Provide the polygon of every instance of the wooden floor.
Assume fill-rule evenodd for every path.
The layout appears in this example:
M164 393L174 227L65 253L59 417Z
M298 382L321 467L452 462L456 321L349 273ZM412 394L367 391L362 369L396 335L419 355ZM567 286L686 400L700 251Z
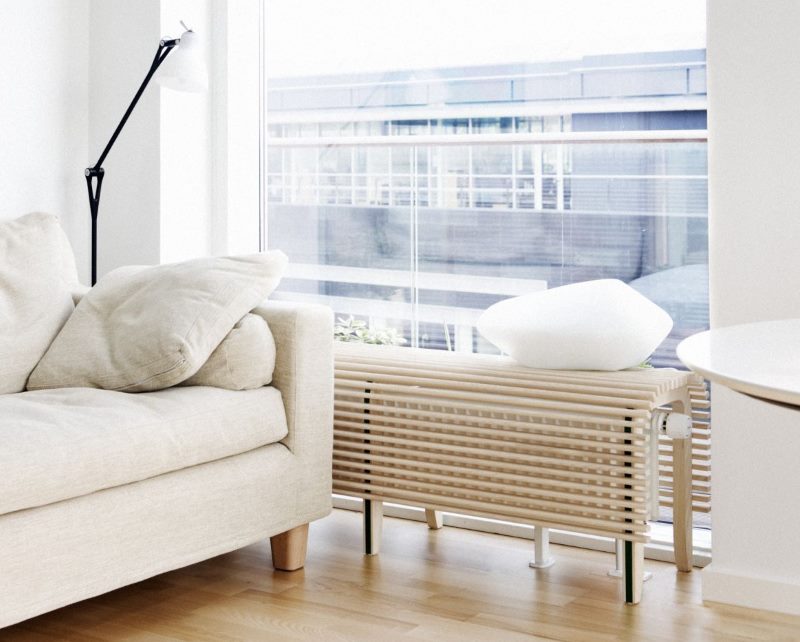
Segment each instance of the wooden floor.
M424 524L387 518L381 555L370 559L361 555L360 514L337 510L328 518L312 525L306 569L290 573L274 572L270 564L269 543L265 542L80 603L0 631L1 642L65 640L87 642L103 640L159 641L276 640L374 640L381 642L416 640L463 641L567 640L571 642L617 640L675 641L704 640L800 640L800 619L739 609L701 606L700 573L678 574L670 564L647 562L655 577L645 585L644 601L637 607L623 605L620 581L605 576L614 558L610 555L554 545L557 565L538 572L526 566L532 555L532 542L450 528L429 532Z

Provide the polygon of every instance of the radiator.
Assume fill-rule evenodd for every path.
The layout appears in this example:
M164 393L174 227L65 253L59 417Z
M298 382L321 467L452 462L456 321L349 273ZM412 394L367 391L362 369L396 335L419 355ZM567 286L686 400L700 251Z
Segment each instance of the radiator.
M638 544L646 542L655 489L661 504L672 507L680 529L691 529L691 509L707 512L710 476L707 390L702 379L691 373L670 369L645 368L616 372L557 371L524 368L506 357L342 343L336 347L333 476L333 492L369 500L386 501L615 538ZM677 462L673 462L675 443L652 430L654 410L674 406L693 417L692 449L682 449ZM673 506L675 478L684 498ZM651 439L660 439L656 449ZM659 476L656 486L650 476Z

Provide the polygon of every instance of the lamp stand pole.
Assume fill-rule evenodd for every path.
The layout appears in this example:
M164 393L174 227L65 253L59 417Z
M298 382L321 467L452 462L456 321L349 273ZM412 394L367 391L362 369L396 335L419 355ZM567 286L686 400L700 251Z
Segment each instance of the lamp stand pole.
M84 173L86 180L89 199L91 219L91 286L95 285L97 278L97 221L102 182L104 177L104 170L101 166L157 69L163 62L172 49L180 43L180 39L160 40L158 49L148 72L96 163L91 167L87 168Z

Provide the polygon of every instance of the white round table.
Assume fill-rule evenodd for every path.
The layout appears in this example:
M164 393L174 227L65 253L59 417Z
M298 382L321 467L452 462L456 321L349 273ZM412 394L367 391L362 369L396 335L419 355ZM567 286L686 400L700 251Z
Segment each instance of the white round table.
M752 323L715 329L694 335L681 342L677 349L678 358L689 368L713 382L722 384L738 392L763 399L800 407L800 319L782 320Z

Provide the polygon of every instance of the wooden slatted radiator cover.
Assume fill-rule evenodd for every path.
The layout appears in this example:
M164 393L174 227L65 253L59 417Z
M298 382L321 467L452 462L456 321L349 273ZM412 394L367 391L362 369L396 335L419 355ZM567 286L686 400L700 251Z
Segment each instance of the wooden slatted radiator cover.
M647 476L658 473L661 505L672 505L671 440L661 436L657 463L653 461L651 419L654 410L689 396L693 415L692 503L694 511L709 511L710 450L707 387L697 375L672 369L640 369L612 372L538 370L522 367L506 357L357 344L336 344L333 492L360 498L394 502L640 542L647 541L650 489Z

